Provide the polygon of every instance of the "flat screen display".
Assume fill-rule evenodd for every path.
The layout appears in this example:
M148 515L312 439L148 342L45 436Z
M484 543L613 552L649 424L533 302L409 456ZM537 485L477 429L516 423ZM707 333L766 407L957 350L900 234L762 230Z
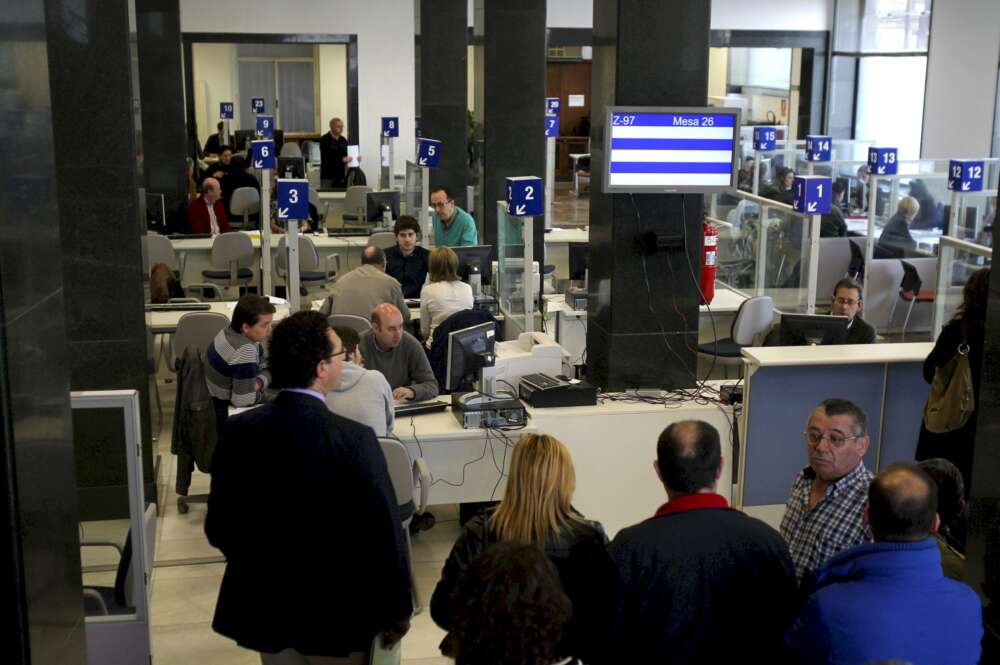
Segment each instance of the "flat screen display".
M603 190L607 193L650 192L673 193L704 193L736 189L739 150L740 111L734 108L718 108L608 107L607 119L606 169Z

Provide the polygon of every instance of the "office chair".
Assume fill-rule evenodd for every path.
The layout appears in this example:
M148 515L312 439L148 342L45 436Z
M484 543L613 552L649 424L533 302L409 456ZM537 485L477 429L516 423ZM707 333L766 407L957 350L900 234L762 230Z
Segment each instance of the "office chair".
M283 144L279 153L279 157L284 157L301 158L303 155L299 144L292 141L290 141Z
M732 325L729 337L712 342L699 344L698 349L699 354L710 358L714 357L716 362L726 368L742 365L742 349L753 345L768 329L772 324L774 307L772 298L768 296L759 296L746 299L740 306Z
M916 268L909 262L901 260L903 275L899 288L898 298L894 300L889 316L888 324L891 328L896 307L900 300L906 301L909 303L903 325L901 337L901 341L905 340L905 332L915 303L920 302L933 303L935 299L935 291L921 289L922 281Z
M422 514L426 510L431 482L431 474L429 468L422 457L412 461L405 446L397 439L380 437L378 441L384 455L399 508L402 529L405 535L412 578L412 545L409 530L409 524L415 514ZM412 586L414 613L418 613L423 609L415 582Z
M103 616L129 614L135 612L135 572L131 566L133 557L132 533L130 528L126 535L124 547L113 541L88 541L83 536L83 530L81 525L80 547L96 548L101 547L114 549L119 553L119 559L113 587L84 585L83 589L85 616ZM156 538L156 504L149 504L143 516L143 526L147 548L146 565L151 571ZM144 584L142 589L148 589L148 585Z
M179 259L169 238L155 233L148 233L142 237L148 264L146 277L148 280L148 266L153 266L159 263L167 265L173 272L176 279L182 282L187 257L186 253L181 253Z
M396 245L396 237L393 232L385 231L370 234L367 245L372 246L376 246L384 250L388 249Z
M350 327L360 334L371 329L371 322L367 319L360 316L349 314L333 314L328 317L330 327L339 326Z
M316 247L311 238L305 235L298 235L299 282L301 287L307 290L311 288L324 288L335 280L336 276L340 270L340 255L335 253L325 256L322 264ZM274 263L276 274L287 283L288 264L287 235L282 235L277 246Z
M240 187L235 190L230 201L230 211L234 216L241 215L243 219L240 225L233 224L231 219L231 225L244 229L249 228L250 224L249 216L259 214L261 201L259 192L253 187Z
M211 253L211 263L214 269L202 271L202 275L208 282L221 284L227 287L235 287L248 285L253 279L254 275L250 267L254 261L254 249L249 235L239 232L228 232L216 236L213 241Z
M362 186L353 186L347 188L344 201L344 210L342 217L345 226L350 222L357 224L364 223L367 211L367 194L373 191L372 187Z

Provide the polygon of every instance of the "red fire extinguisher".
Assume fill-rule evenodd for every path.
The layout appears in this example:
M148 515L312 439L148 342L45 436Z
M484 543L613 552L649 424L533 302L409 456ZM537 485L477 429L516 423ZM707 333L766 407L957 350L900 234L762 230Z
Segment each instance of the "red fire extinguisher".
M702 297L702 304L710 304L714 298L717 269L717 257L718 229L705 221L703 225L704 242L700 281L700 289Z

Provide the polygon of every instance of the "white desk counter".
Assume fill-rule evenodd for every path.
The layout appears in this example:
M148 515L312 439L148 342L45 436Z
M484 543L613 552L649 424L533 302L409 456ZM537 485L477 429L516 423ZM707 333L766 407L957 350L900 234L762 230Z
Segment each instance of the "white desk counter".
M904 343L805 346L785 347L753 347L743 349L742 354L751 367L760 366L780 366L881 364L907 362L923 362L932 349L934 345L928 342Z
M231 319L236 304L235 300L206 303L211 307L207 310L187 310L153 311L146 312L146 321L153 334L171 334L175 332L182 316L194 312L209 312L220 313ZM289 315L289 305L277 304L273 321L276 323Z
M555 227L550 231L544 234L545 252L545 263L556 266L554 276L559 279L569 279L569 248L571 244L589 243L589 227L565 228Z

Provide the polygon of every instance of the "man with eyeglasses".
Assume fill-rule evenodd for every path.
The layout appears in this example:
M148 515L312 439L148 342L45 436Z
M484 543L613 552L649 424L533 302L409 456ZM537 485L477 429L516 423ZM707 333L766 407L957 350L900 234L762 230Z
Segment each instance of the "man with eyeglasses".
M475 222L470 214L455 204L451 193L445 187L437 187L431 192L430 205L434 212L432 219L435 246L473 246L478 245L478 235Z
M836 284L832 301L831 314L848 317L847 344L866 344L875 343L876 333L874 328L860 317L859 314L863 308L862 293L862 286L852 278L843 278Z
M804 435L809 464L796 476L779 530L788 544L799 582L808 587L816 570L830 558L845 549L872 541L872 532L863 519L869 484L873 476L865 467L863 459L870 442L867 432L867 419L862 409L849 400L834 398L823 401L810 415Z

